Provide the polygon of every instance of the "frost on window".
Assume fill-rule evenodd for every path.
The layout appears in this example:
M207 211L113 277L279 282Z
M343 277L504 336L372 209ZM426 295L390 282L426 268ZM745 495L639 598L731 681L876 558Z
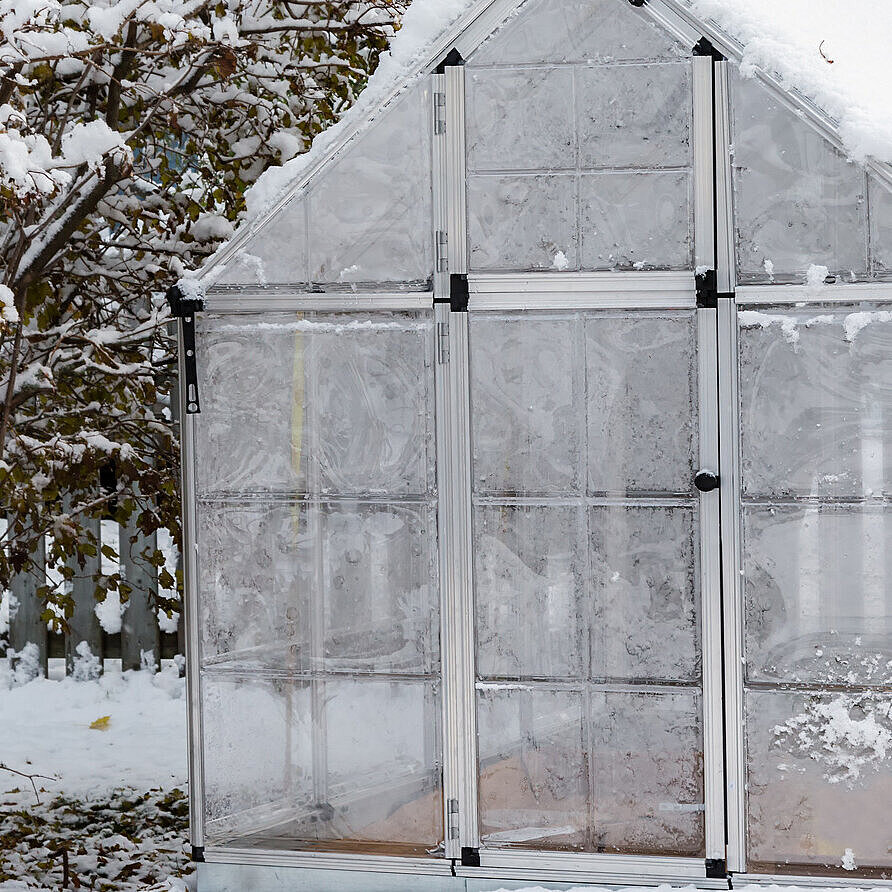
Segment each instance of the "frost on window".
M700 728L699 563L695 500L690 496L692 459L697 436L696 321L692 312L593 311L470 312L470 388L480 792L480 829L484 847L698 855L703 851L702 749Z
M432 254L430 232L431 208L430 89L423 81L397 97L313 175L303 189L250 236L228 262L214 283L222 285L297 285L305 288L310 284L414 282L425 281L432 275Z
M892 700L888 692L869 691L825 693L818 692L750 691L747 696L747 826L748 868L757 870L788 869L792 865L813 868L878 870L892 867L887 804L892 800Z
M442 840L439 605L433 422L433 325L430 313L306 313L202 317L197 338L203 412L194 419L197 440L199 610L202 628L202 696L209 835L215 842L297 849L312 847L389 854L424 855Z
M386 107L368 129L357 136L308 183L309 255L309 279L315 283L397 282L426 280L432 275L431 208L430 90L426 81L412 87Z
M812 127L754 79L733 74L731 91L735 221L737 245L738 278L741 283L778 282L803 282L811 264L826 266L830 273L846 281L866 279L868 270L867 245L867 184L863 168L851 162Z
M746 634L747 673L750 680L818 684L892 684L892 517L883 503L854 505L777 505L748 507L744 513Z
M469 264L473 270L541 270L688 269L691 264L691 165L692 91L690 57L636 10L618 0L569 4L532 0L470 58L466 75Z
M811 306L805 307L740 311L740 384L743 493L752 496L813 496L851 498L874 498L892 495L892 390L888 384L892 370L892 309L877 307L848 308Z
M306 193L302 191L287 202L271 219L264 223L227 262L219 274L213 278L213 285L238 285L259 286L283 284L305 286L309 282L307 264L307 210Z

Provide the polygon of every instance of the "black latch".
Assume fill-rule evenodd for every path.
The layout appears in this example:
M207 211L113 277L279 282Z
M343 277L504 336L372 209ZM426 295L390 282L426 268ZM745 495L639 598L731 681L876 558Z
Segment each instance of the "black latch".
M450 274L450 309L454 312L466 312L468 308L469 296L469 287L467 274Z
M461 865L464 867L480 867L480 858L479 849L471 847L461 847Z
M204 863L205 860L204 855L204 848L198 846L192 845L191 850L191 861L198 863Z
M725 859L705 859L706 878L727 879L727 865Z
M186 401L184 408L186 414L200 414L200 408L197 377L195 331L195 313L204 309L204 302L198 298L186 298L179 286L175 285L168 289L166 295L173 316L181 319L183 341Z

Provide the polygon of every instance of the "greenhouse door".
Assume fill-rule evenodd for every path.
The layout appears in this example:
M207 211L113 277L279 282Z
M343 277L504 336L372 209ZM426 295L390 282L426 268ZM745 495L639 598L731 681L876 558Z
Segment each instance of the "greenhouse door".
M469 610L473 618L464 670L477 746L467 757L470 778L464 807L475 819L460 821L463 854L485 867L606 869L704 877L704 858L725 856L720 687L719 497L711 475L718 471L715 309L697 309L691 273L645 273L629 276L595 275L534 286L537 277L471 276L468 313L450 313L451 362L467 369L468 535Z

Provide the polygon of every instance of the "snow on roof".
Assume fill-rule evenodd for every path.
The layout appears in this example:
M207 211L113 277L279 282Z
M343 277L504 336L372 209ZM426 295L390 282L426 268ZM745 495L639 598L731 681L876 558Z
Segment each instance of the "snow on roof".
M775 77L784 87L805 97L835 122L842 144L852 159L863 163L869 156L883 163L892 163L892 64L888 48L888 35L892 33L892 5L868 0L748 0L661 0L665 5L686 12L689 18L710 22L740 54L743 74L760 70ZM431 57L490 5L492 0L413 0L387 53L382 54L379 66L354 106L336 124L316 136L309 151L265 172L246 193L247 215L240 228L268 214L290 186L298 182L389 99L400 86L437 61ZM205 270L229 250L223 244Z

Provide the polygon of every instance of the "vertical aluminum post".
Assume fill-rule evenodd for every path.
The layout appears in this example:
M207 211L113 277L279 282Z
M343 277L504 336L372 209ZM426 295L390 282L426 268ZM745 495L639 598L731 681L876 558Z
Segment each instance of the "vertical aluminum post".
M182 540L182 559L184 590L184 618L186 633L186 665L187 737L189 760L190 841L192 846L201 850L204 846L204 740L202 724L200 664L200 644L198 598L199 585L197 556L194 427L196 416L182 411L186 404L186 379L184 363L183 319L177 319L181 456Z

